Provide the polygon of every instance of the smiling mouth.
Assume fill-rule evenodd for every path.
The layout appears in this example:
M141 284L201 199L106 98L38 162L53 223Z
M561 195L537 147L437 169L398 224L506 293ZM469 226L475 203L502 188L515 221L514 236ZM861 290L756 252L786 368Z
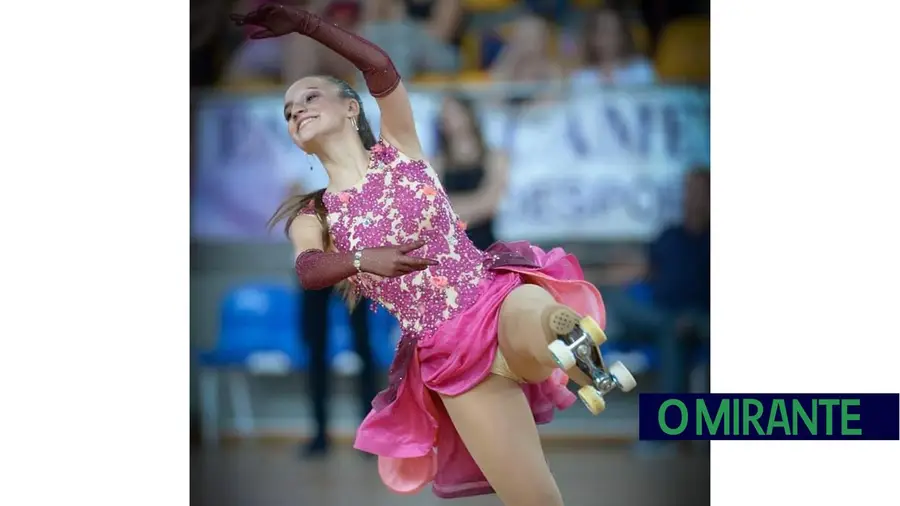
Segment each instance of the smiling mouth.
M298 125L297 129L298 131L308 124L312 121L318 118L319 117L308 117L301 121Z

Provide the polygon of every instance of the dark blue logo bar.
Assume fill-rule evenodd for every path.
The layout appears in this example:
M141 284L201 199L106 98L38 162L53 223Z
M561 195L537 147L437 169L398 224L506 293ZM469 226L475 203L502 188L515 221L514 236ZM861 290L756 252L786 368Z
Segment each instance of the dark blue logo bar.
M838 439L861 440L900 440L900 394L639 394L639 439L644 440L759 440L763 439L784 440L829 440Z

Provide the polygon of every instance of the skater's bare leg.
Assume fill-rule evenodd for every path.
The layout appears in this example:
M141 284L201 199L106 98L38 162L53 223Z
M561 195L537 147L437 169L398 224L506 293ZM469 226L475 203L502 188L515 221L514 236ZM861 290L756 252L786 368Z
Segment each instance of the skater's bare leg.
M554 315L557 309L561 316L577 320L577 316L573 311L567 310L556 301L548 291L536 285L525 284L513 290L505 299L501 307L499 330L499 347L505 358L511 371L530 383L536 383L546 380L558 366L547 347L556 337L548 327L548 310ZM570 378L581 386L591 384L590 379L577 366L566 371Z
M453 397L441 397L451 419L466 447L505 506L563 506L563 501L558 487L545 459L532 412L520 385L510 379L491 374L477 386L463 394Z

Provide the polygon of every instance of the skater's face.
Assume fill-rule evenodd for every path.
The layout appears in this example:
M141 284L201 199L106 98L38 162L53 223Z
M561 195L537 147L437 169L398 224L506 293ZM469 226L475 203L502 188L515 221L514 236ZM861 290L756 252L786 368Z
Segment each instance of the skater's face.
M356 135L353 125L359 114L359 104L354 100L345 98L341 96L337 85L327 79L320 77L308 77L295 82L287 91L285 97L284 114L289 133L295 144L308 153L315 153L323 140L330 137L337 137L343 135Z

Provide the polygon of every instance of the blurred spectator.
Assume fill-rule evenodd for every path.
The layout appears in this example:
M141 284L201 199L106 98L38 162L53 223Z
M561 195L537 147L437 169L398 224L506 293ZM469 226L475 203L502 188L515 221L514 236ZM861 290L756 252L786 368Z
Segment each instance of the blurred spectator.
M461 0L404 0L407 16L414 22L427 27L427 31L438 40L445 41L456 47L460 46L463 34L464 22L464 13Z
M710 181L708 169L695 169L686 176L684 196L684 215L681 223L668 227L649 245L647 283L622 290L605 290L603 296L613 328L621 327L623 337L646 336L654 341L660 353L661 369L659 391L673 393L686 391L691 359L691 338L709 343L710 284Z
M602 85L639 86L654 84L656 78L652 62L638 52L627 20L621 11L607 8L588 11L581 33L581 48L583 60L583 67L571 75L572 84L577 87L592 88Z
M488 148L472 103L461 97L445 97L437 125L437 153L432 159L433 166L439 174L456 212L466 225L467 234L477 247L485 249L496 241L494 234L494 218L501 199L505 192L508 173L508 161L505 155Z
M317 457L327 455L331 446L329 436L331 421L329 406L333 396L331 370L328 360L328 328L332 328L329 307L336 292L334 287L317 290L303 290L293 270L290 276L298 282L297 289L303 291L299 309L300 313L298 333L304 340L309 353L309 367L307 373L307 386L315 422L315 431L312 439L301 448L300 452L303 457ZM350 314L350 325L356 353L360 360L361 367L357 379L357 390L360 421L368 414L379 387L371 344L367 312L371 302L367 299L361 299ZM307 171L299 166L293 174L285 174L289 196L303 194L327 186L328 180L324 169Z
M458 0L435 0L424 5L419 2L406 2L402 0L366 0L363 4L363 23L360 29L361 35L383 49L388 53L401 76L410 77L420 73L447 73L456 72L459 68L459 51L451 44L460 20L461 12Z
M548 48L551 44L551 27L544 19L528 13L516 21L510 38L499 56L491 68L491 73L494 79L504 82L536 82L560 79L563 75L562 67L548 53Z
M309 354L308 386L316 425L314 436L301 450L303 456L314 457L326 454L330 451L329 433L331 417L329 411L329 406L332 396L330 367L327 354L328 345L329 305L335 291L333 287L320 290L305 290L301 299L302 325L300 331L305 340ZM360 360L361 368L357 377L357 392L359 403L359 420L363 419L368 413L378 390L378 385L370 339L367 312L371 302L367 299L361 299L350 315L351 330L353 335L355 351Z

